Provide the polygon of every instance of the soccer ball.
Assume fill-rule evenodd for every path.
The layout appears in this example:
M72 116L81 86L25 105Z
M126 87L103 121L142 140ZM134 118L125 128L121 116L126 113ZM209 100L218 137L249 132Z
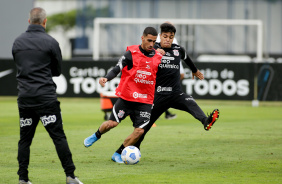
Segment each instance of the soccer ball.
M139 149L137 147L133 146L126 146L128 147L124 148L121 154L121 157L122 159L125 164L130 165L136 164L140 161L141 157L141 153Z

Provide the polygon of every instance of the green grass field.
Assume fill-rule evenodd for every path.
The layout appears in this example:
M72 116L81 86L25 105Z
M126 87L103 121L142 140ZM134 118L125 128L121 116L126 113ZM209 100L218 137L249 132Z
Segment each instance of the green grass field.
M155 184L159 183L188 184L277 184L282 183L282 102L262 102L259 107L252 107L250 102L226 101L197 101L204 112L209 112L216 108L220 108L220 118L210 131L205 131L200 123L187 113L172 109L171 111L177 114L177 118L173 120L167 120L162 116L157 122L157 127L153 127L143 143L141 151L142 156L141 162L136 165L127 165L114 163L110 160L111 156L133 129L129 118L123 121L120 125L103 136L99 141L89 148L83 147L83 140L96 131L99 126L103 121L103 113L100 109L100 101L96 98L79 99L75 98L60 98L65 131L73 155L73 159L77 169L75 173L84 184L105 184L109 183L116 184ZM18 182L17 144L19 139L19 124L16 97L0 97L0 179L0 184L10 184ZM65 176L57 155L52 141L42 124L39 124L31 148L31 157L29 169L29 176L33 184L60 184L65 183Z

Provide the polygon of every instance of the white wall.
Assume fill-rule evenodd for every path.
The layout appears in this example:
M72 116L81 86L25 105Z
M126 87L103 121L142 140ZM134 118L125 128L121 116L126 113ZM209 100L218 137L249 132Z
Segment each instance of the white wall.
M33 7L33 0L2 0L0 3L0 26L1 24L0 33L0 58L12 58L12 46L15 39L17 37L22 33L25 32L29 24L28 23L28 18L29 12Z
M258 19L263 20L264 26L264 54L282 54L282 1L252 0L212 0L178 0L174 1L160 0L143 1L137 0L85 0L87 5L93 5L94 8L109 6L109 15L113 17L132 18L177 18L198 19L196 18L206 19L210 18L215 19ZM48 16L56 13L68 11L80 7L84 0L2 0L0 3L0 22L1 26L0 33L0 58L10 58L12 44L15 38L21 33L25 31L28 25L27 19L29 10L35 6L39 6L45 9ZM201 36L196 38L199 42L195 48L200 52L216 52L225 48L227 52L234 50L237 52L245 51L252 52L255 47L254 41L256 36L252 30L248 30L250 35L243 36L244 30L232 29L228 32L215 28L208 32L204 29L200 30ZM54 37L59 43L62 50L63 56L67 60L71 55L71 47L69 39L81 36L81 31L77 28L67 32L60 29L50 32L50 35ZM87 28L86 33L89 38L89 48L91 51L93 45L92 28ZM226 34L232 35L231 41L222 40L221 43L217 42L217 35L226 37ZM113 45L109 37L109 43L104 43L103 47L109 47L110 50ZM131 33L122 39L137 37L135 33ZM109 32L117 39L124 36L118 36L116 32ZM182 43L180 38L178 42Z

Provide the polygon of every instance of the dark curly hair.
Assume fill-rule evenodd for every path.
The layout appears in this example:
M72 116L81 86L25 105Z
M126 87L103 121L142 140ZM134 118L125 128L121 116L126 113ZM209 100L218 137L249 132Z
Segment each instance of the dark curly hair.
M171 24L168 23L164 23L160 25L161 33L165 32L169 32L172 33L172 31L175 35L176 31L176 28Z

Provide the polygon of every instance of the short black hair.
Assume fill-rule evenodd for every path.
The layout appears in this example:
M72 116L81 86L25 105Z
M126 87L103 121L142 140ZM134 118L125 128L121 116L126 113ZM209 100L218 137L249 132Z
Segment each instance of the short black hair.
M154 36L157 36L158 34L157 30L155 28L151 27L147 27L144 29L143 36L148 36L146 35L150 34Z
M176 28L171 24L168 23L164 23L160 25L161 33L165 32L169 32L172 33L172 31L175 35L176 31Z

